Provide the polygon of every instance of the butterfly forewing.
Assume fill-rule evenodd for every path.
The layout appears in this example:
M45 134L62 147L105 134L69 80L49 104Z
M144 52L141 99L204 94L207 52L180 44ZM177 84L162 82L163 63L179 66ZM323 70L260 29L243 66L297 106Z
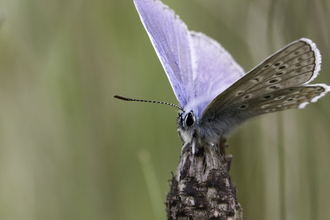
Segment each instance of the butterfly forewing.
M281 93L285 92L285 96L289 96L291 92L284 89L306 84L316 77L320 68L321 57L318 50L313 42L307 39L301 39L292 43L268 58L236 82L225 91L219 95L207 106L202 115L205 119L217 117L223 109L230 109L234 110L242 105L244 110L248 112L252 108L254 109L266 102L271 101L262 97L266 96L274 97ZM320 85L320 87L324 87L324 92L328 92L328 87L325 85ZM252 111L250 115L260 114L259 111ZM275 111L284 110L283 108L275 108ZM244 105L244 103L248 103L249 107ZM261 110L262 114L267 112ZM320 95L324 95L321 91Z
M229 53L220 46L220 44L201 33L189 31L183 21L170 9L158 0L134 0L137 9L143 24L147 31L151 41L164 68L176 96L183 109L188 105L189 110L194 110L196 115L199 117L201 113L210 101L240 78L244 73L242 69L233 59Z
M186 106L187 100L187 93L186 91L192 82L192 76L191 53L188 37L188 31L187 27L173 11L159 1L151 0L135 0L134 2L143 24L147 32L166 73L175 94L182 107Z

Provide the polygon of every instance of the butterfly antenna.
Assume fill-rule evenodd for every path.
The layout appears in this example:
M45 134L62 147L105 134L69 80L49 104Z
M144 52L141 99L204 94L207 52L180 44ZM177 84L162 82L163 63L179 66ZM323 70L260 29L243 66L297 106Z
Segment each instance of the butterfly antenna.
M126 101L131 101L146 102L153 103L162 104L169 105L173 107L177 108L181 110L183 110L182 108L177 105L170 103L158 101L152 101L146 100L134 99L121 96L117 95L115 95L114 98L115 98Z

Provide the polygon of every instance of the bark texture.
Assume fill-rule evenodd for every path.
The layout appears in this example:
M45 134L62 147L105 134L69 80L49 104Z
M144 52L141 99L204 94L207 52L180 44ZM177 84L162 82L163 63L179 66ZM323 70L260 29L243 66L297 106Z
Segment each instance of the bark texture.
M237 200L236 193L236 188L228 174L230 167L231 156L225 157L225 151L228 146L225 140L221 140L218 146L213 147L205 146L198 147L198 151L193 156L191 146L188 146L181 156L175 175L172 174L172 179L170 182L170 191L167 195L166 207L168 220L205 220L209 219L216 220L243 220L243 212L241 207Z

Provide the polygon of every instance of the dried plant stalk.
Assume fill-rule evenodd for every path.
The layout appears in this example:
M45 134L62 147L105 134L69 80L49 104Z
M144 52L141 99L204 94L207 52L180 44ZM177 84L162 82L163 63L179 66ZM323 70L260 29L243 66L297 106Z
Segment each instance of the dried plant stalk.
M237 200L236 193L236 188L229 175L231 156L226 157L225 152L228 145L223 138L219 144L213 147L206 146L198 147L198 151L192 156L191 146L188 146L181 156L175 175L173 175L170 185L171 189L167 196L166 208L168 220L195 220L216 219L223 220L227 219L234 220L243 220L243 212L241 207Z

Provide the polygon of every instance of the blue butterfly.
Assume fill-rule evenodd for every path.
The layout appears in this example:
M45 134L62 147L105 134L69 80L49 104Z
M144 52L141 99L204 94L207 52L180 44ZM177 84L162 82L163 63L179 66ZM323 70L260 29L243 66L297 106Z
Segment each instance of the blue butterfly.
M214 146L218 144L221 138L226 137L233 129L246 120L262 114L289 109L301 108L323 96L329 91L330 87L324 84L307 84L319 74L321 60L321 56L319 51L311 40L303 38L288 45L266 59L260 64L246 74L227 51L216 41L203 34L188 30L186 25L173 11L158 0L133 0L140 17L166 73L180 106L169 104L180 109L177 123L179 135L185 147L191 145L194 153L196 146ZM118 96L114 97L130 101L138 101L135 99L131 99Z

